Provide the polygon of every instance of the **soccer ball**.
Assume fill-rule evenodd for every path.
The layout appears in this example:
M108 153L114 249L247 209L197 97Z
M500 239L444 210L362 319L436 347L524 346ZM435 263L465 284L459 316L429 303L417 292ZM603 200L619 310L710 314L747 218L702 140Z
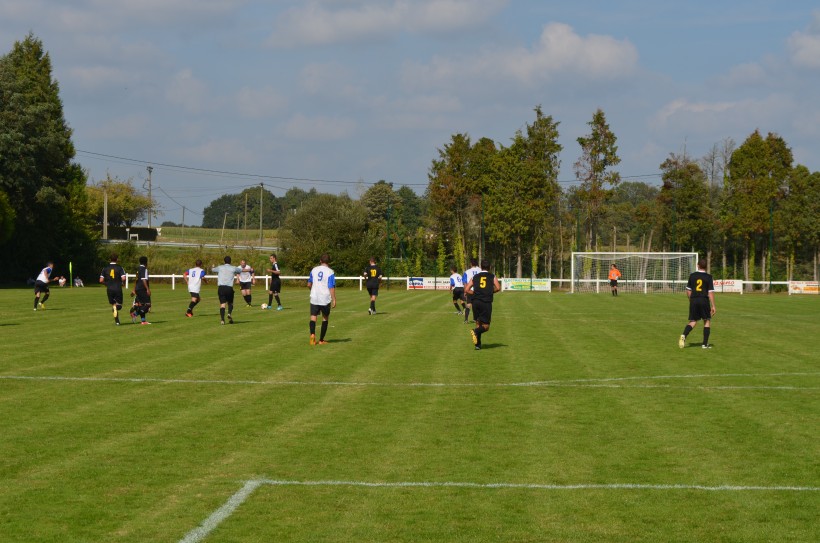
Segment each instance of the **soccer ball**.
M264 304L261 304L261 309L265 310L268 307L266 303L262 303Z

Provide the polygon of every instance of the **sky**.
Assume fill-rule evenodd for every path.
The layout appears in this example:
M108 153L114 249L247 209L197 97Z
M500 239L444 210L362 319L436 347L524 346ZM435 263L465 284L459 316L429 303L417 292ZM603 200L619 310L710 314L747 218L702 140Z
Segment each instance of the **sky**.
M559 180L565 187L575 181L573 165L581 153L576 139L587 134L593 113L601 107L618 141L621 177L658 184L659 166L672 152L698 158L730 137L739 145L755 130L778 133L792 149L795 162L820 171L820 5L814 0L766 1L575 0L571 2L512 0L139 0L0 0L0 55L32 31L49 52L79 162L95 182L109 176L147 188L148 166L152 166L151 187L161 211L154 224L167 220L199 225L203 209L215 198L261 184L280 197L290 186L357 196L380 179L424 193L431 163L455 133L467 133L473 142L487 136L503 146L535 119L535 106L560 123L561 165Z

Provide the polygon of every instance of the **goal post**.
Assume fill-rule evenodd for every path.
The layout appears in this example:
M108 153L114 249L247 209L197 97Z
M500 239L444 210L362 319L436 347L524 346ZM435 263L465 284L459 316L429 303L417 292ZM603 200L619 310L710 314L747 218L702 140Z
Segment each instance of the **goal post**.
M616 265L621 274L618 284L618 292L663 293L684 291L690 274L696 270L698 254L693 252L573 252L571 264L571 292L609 292L609 271L612 264Z

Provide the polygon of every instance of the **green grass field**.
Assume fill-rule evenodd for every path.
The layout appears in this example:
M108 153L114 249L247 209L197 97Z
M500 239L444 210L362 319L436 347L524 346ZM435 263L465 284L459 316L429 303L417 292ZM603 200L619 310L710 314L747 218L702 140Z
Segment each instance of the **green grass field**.
M256 246L259 242L259 229L234 229L228 228L224 230L218 228L186 227L180 227L162 226L161 235L157 241L167 241L197 243L223 243L227 245L251 245ZM263 229L263 246L277 246L279 242L279 229Z
M710 351L700 349L701 327L695 330L686 349L676 347L688 310L684 295L572 295L561 293L504 293L496 297L492 327L480 352L474 351L467 330L443 293L382 290L376 316L367 315L368 295L352 288L339 289L339 304L332 314L327 346L308 346L307 290L285 289L283 312L259 310L268 297L256 288L253 308L237 307L234 326L220 326L214 286L207 287L192 319L185 318L186 291L157 286L150 326L113 325L103 288L53 289L45 312L32 312L32 290L0 289L0 481L0 542L390 542L591 541L597 542L820 541L820 297L719 295Z

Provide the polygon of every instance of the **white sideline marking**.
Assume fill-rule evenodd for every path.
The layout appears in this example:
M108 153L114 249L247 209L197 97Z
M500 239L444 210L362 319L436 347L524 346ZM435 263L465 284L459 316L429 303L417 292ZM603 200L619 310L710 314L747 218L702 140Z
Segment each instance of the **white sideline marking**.
M218 525L232 514L260 485L264 484L264 480L250 480L245 483L243 487L228 499L220 508L215 511L196 528L188 533L179 543L196 543L201 541L211 533Z
M758 491L781 492L820 492L820 487L797 486L723 485L712 486L706 485L618 483L606 484L571 484L501 483L447 482L380 482L329 480L306 481L292 480L257 479L245 482L244 486L230 498L195 529L188 533L179 543L198 543L204 540L221 522L225 520L257 489L262 485L277 486L337 486L379 488L450 488L495 489L554 490L687 490L713 492L737 492Z
M806 373L710 374L643 376L561 380L503 383L467 383L417 382L399 383L391 382L312 381L285 380L279 381L249 380L166 379L160 378L73 377L65 376L30 376L0 375L0 380L61 381L84 382L120 383L207 384L242 385L345 387L445 388L558 387L591 388L681 389L718 390L820 390L820 387L811 387L784 385L686 385L614 384L629 381L713 378L751 377L802 376L813 376L820 375L820 371Z

